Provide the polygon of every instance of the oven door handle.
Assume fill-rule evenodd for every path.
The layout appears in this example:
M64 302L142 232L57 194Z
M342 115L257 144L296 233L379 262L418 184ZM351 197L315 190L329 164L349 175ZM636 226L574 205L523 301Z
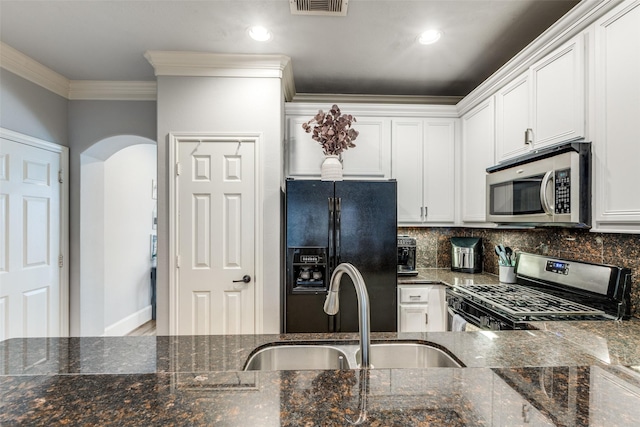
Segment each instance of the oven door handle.
M543 209L546 214L552 216L554 213L554 208L553 204L550 204L547 197L547 188L549 181L553 182L554 172L555 171L551 170L546 172L542 180L540 190L540 197L541 205Z
M458 312L453 309L451 307L447 307L449 313L452 317L456 314L460 315L464 320L481 329L485 329L481 324L480 319L474 316L464 312Z

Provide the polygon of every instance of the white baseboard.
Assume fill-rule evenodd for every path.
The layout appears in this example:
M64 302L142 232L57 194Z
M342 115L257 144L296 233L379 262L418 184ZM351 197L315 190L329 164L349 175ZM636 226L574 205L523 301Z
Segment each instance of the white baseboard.
M122 336L126 335L138 327L152 319L152 308L150 304L144 308L107 327L105 329L104 336Z

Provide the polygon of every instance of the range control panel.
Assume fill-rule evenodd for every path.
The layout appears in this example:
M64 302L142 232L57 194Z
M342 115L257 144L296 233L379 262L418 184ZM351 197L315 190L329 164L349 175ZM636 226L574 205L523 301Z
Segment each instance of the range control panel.
M555 172L555 214L564 214L571 213L571 186L570 175L571 169L563 169Z
M565 262L558 261L552 260L548 260L546 263L546 267L545 269L546 271L558 274L567 275L569 274L569 263Z

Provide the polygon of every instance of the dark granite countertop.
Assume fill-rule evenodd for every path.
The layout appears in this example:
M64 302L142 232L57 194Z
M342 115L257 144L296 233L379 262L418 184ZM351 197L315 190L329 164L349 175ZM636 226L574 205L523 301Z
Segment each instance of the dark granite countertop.
M452 352L467 367L457 368L242 372L243 363L255 348L272 342L356 342L356 334L300 334L280 335L14 339L0 343L0 425L218 425L233 426L304 425L315 426L348 425L345 417L357 418L365 400L368 425L415 425L448 426L516 425L523 424L522 415L552 425L581 426L635 426L640 405L640 321L621 322L555 322L542 326L541 330L488 332L450 332L410 334L373 333L373 341L404 340L431 343Z
M398 276L398 283L403 285L412 284L418 285L425 284L444 284L450 286L454 286L458 284L499 284L498 276L490 273L478 273L474 274L466 273L454 272L449 269L432 269L418 268L418 276Z
M426 343L446 350L466 367L458 368L285 371L242 371L246 359L259 347L273 343L357 343L358 334L299 334L273 335L49 338L11 339L0 343L0 425L73 425L192 426L209 425L234 426L343 426L366 412L365 426L507 426L522 425L545 426L635 426L640 418L640 320L622 322L540 322L533 325L536 329L524 331L439 332L423 333L372 333L373 342L398 340ZM497 283L496 275L455 274L445 269L420 272L413 282L454 284L473 279L474 283Z

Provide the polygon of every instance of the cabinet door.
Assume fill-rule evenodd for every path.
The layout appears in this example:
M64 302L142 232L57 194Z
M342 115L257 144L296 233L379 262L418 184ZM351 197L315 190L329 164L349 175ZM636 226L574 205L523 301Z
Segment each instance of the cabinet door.
M390 119L378 117L357 117L357 121L353 126L360 134L354 142L356 147L342 152L343 168L343 176L350 178L373 179L383 179L391 177L391 148ZM302 128L302 123L308 121L310 117L304 116L289 116L288 121L287 154L287 168L289 176L298 177L319 178L324 155L319 143L313 140L310 133L306 133Z
M495 131L494 114L494 103L492 96L462 117L462 141L461 200L462 222L486 222L486 199L485 192L486 168L494 164L494 135Z
M455 137L456 119L425 119L424 124L424 139L425 143L423 169L424 197L424 223L452 223L455 219Z
M399 305L399 332L426 332L428 329L428 305L411 304L413 305Z
M594 99L595 113L595 136L593 148L595 157L595 213L596 227L601 230L637 233L640 229L640 192L637 187L640 180L640 145L635 127L640 117L640 1L625 3L597 22L595 32L595 55L596 67L595 71L596 91Z
M574 138L584 136L585 122L585 82L584 35L581 34L531 67L531 78L533 105L532 118L533 139L536 147L544 146Z
M441 331L446 331L447 321L447 314L446 295L445 287L441 285L435 285L430 288L429 292L428 321L427 330L432 332Z
M496 93L496 154L498 162L523 154L531 148L526 142L525 132L530 126L530 96L529 73L525 72L520 76Z
M422 119L393 119L392 124L392 132L393 150L392 163L393 177L397 182L397 197L398 223L417 223L422 221L423 191L423 123Z

